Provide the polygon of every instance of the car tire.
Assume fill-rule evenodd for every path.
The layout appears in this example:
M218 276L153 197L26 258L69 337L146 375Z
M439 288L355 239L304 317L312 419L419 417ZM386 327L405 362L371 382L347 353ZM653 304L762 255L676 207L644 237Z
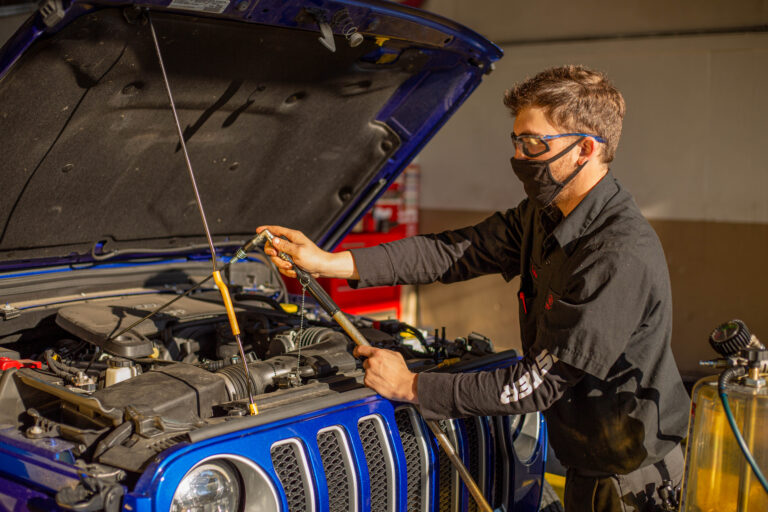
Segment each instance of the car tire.
M564 508L563 505L555 491L552 487L546 480L542 480L542 497L539 512L564 512Z

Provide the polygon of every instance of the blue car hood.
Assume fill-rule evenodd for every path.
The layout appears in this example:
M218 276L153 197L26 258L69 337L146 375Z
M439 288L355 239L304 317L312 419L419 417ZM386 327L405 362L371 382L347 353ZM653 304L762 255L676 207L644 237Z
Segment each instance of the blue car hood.
M327 249L334 246L475 88L502 52L481 36L446 19L388 2L249 0L164 0L141 3L48 0L0 51L0 178L3 184L0 205L0 269L38 262L88 261L95 246L100 251L140 247L172 250L205 240L147 19L154 24L191 161L215 241L246 239L260 224L281 224L300 229Z

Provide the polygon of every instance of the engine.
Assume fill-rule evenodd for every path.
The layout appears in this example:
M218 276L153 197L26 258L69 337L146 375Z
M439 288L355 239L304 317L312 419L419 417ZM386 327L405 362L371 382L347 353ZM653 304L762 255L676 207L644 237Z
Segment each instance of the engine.
M293 304L280 304L256 293L235 296L236 311L243 334L245 366L216 292L201 292L178 300L174 305L122 334L116 335L167 301L167 295L152 294L81 303L59 308L46 339L16 344L19 352L13 353L6 344L5 353L25 367L0 380L0 396L16 406L0 411L0 424L15 424L27 438L57 437L75 443L82 458L138 471L150 456L180 439L178 434L188 432L206 424L246 415L251 395L261 410L363 386L361 363L352 356L353 342L319 309L309 305L302 315ZM489 340L476 334L450 341L439 336L427 337L420 331L396 320L379 322L356 317L352 321L372 345L399 351L414 371L424 370L448 359L459 360L493 353ZM125 442L131 444L131 451L121 450ZM50 336L58 336L52 344Z

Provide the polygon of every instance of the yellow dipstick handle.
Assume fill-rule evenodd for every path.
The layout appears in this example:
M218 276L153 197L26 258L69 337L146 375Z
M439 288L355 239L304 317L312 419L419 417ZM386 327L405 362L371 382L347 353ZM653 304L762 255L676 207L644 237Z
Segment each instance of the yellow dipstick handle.
M224 282L222 278L219 270L215 270L212 275L215 282L220 291L225 309L227 313L232 332L237 342L239 349L246 378L248 380L249 410L250 416L258 415L258 409L255 403L251 392L250 381L251 378L240 336L240 331L230 294L227 286Z
M214 280L221 294L224 305L226 310L233 335L238 337L240 331L230 294L228 288L221 277L220 272L217 270L213 272Z

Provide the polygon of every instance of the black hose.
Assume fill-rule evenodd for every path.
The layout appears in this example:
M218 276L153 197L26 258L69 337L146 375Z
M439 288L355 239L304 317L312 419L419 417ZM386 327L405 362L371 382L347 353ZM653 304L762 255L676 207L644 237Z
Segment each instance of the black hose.
M98 457L114 446L123 442L132 434L134 429L132 421L127 421L114 429L101 440L95 448L93 457L94 459Z
M727 385L729 384L731 380L744 376L746 373L746 369L742 366L734 366L727 369L720 374L718 381L718 389L721 394L725 393Z

